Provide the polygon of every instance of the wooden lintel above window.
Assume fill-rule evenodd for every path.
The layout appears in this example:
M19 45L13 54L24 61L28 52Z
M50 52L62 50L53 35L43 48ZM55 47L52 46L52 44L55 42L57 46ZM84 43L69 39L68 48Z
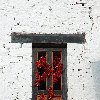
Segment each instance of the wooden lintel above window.
M80 33L76 34L33 34L35 33L26 34L14 32L11 34L11 42L14 43L81 43L79 44L85 43L85 33L79 34Z

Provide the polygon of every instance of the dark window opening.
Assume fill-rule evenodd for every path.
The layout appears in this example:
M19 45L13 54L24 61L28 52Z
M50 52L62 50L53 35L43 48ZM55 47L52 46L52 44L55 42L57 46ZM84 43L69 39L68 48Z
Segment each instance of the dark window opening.
M42 56L46 58L46 52L45 51L41 51L39 52L38 53L38 59L39 61Z
M54 91L55 90L61 90L61 77L58 78L58 83L53 84Z
M59 76L59 69L61 68L57 67L60 63L61 65L62 60L61 53L63 52L59 51L53 51L53 63L54 75L56 76L58 74ZM61 90L61 81L62 75L59 77L55 77L54 76L52 77L56 79L57 78L57 82L53 82L53 89L56 90Z
M38 90L46 90L46 81L42 81L41 78L41 77L44 72L44 67L42 65L42 68L38 68L39 76L40 74L40 78L41 82L40 80L40 86L38 86ZM45 51L41 51L39 52L38 53L38 60L41 60L41 56L42 57L46 58L46 52Z

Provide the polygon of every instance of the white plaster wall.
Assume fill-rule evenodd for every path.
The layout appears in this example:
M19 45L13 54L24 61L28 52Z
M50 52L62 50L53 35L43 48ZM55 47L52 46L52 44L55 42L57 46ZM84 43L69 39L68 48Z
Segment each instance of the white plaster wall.
M11 33L14 32L30 33L33 32L42 34L43 33L56 33L67 34L80 33L85 32L86 34L86 43L84 44L68 44L68 57L67 55L68 61L68 100L100 100L100 32L99 28L100 26L100 1L98 0L0 0L0 100L29 100L31 99L32 87L32 79L31 81L32 73L32 44L28 43L28 44L11 43ZM83 7L81 3L86 3ZM77 2L78 4L75 3Z

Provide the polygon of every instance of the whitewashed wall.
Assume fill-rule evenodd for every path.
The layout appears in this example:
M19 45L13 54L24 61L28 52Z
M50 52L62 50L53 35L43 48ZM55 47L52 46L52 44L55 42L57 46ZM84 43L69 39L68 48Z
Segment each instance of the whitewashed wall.
M43 33L56 33L67 34L80 33L85 32L86 34L86 43L84 44L68 44L68 96L68 100L100 100L100 32L99 28L100 26L100 0L45 0L0 0L0 100L29 100L31 99L32 87L31 81L32 73L32 44L24 44L22 45L18 43L11 43L11 33L14 32L30 33L33 32L42 34ZM81 3L85 3L83 7Z

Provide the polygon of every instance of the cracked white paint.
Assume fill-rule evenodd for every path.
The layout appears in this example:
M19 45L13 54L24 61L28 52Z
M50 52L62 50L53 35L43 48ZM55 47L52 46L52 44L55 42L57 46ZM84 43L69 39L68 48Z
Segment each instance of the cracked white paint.
M100 76L99 78L100 72L100 18L100 1L98 0L0 0L0 100L30 100L32 96L31 97L32 87L32 79L31 81L32 73L32 47L31 49L32 44L28 43L21 44L17 43L11 43L11 36L10 36L12 32L35 33L54 33L71 34L79 32L81 33L84 32L86 33L86 43L84 44L68 44L68 96L68 100L100 100ZM81 5L84 4L84 6Z

